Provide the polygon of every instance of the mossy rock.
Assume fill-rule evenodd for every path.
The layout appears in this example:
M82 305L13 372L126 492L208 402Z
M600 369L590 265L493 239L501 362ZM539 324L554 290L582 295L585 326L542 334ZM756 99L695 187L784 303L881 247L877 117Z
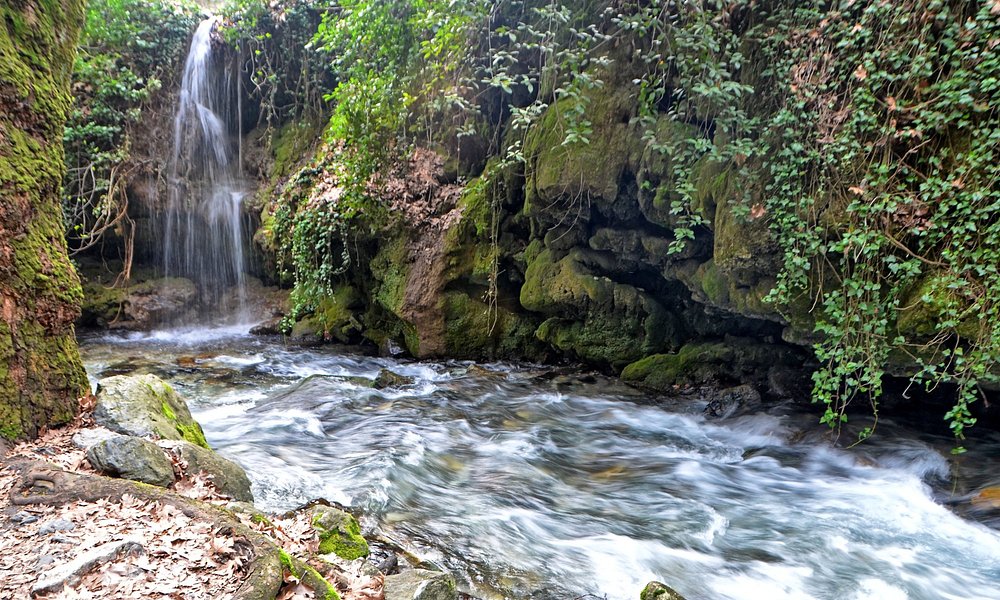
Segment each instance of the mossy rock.
M621 376L624 381L659 391L669 391L679 386L735 383L755 383L766 385L769 368L778 365L794 365L799 360L795 350L778 344L767 344L744 338L730 338L724 341L688 343L675 353L651 355L630 364L622 370Z
M340 600L340 596L335 587L314 568L302 560L282 550L279 550L279 560L283 570L312 590L314 595L308 596L326 600Z
M540 358L544 351L535 334L538 324L537 320L514 312L502 306L492 306L463 292L452 291L444 293L443 304L446 331L445 336L448 355L455 358L478 359L518 358L525 359Z
M588 361L620 367L645 355L660 351L674 343L677 327L672 317L660 303L649 294L629 285L615 282L607 277L595 274L588 266L594 262L578 248L558 260L551 250L545 249L538 253L528 266L520 295L521 305L530 310L550 316L536 331L538 338L567 353Z
M113 431L127 435L172 440L184 440L205 448L209 448L200 425L193 419L186 403L171 386L154 375L148 374L135 376L116 376L99 380L97 392L97 401L94 412L95 422Z
M944 312L953 311L964 316L955 328L958 334L967 339L973 339L977 336L980 324L977 315L962 314L970 303L959 295L957 289L953 286L955 279L944 274L932 273L921 278L904 296L901 302L896 324L899 334L911 340L928 339L937 333Z
M638 109L638 101L628 88L611 85L607 85L583 91L588 107L587 119L592 123L593 130L589 137L589 143L566 143L567 109L573 101L563 98L550 105L537 123L530 129L525 141L524 153L527 158L526 172L527 178L525 212L544 230L558 223L574 222L581 224L590 220L590 207L610 218L627 221L639 216L638 206L630 196L621 192L623 177L629 165L635 161L644 144L630 121ZM606 79L607 75L593 74Z
M361 534L359 522L347 512L323 505L317 505L311 509L311 523L313 527L319 534L320 541L319 550L321 554L333 554L345 560L352 560L369 555L368 544Z
M640 600L685 600L685 598L666 584L654 581L647 584L640 594Z

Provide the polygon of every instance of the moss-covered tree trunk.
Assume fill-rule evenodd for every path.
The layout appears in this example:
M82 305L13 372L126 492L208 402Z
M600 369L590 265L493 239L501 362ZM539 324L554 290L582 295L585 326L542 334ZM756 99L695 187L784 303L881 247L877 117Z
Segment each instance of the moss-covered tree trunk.
M60 202L60 187L64 170L63 129L71 103L70 80L78 35L83 19L84 0L8 0L0 5L0 436L8 439L34 437L42 426L69 422L75 414L77 399L86 389L86 379L77 349L73 326L82 296L79 280L68 258Z

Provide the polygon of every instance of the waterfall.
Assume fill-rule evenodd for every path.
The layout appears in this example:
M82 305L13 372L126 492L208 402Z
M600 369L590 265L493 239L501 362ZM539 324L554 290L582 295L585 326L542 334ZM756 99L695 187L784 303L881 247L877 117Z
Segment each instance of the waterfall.
M245 288L248 263L242 205L246 190L241 175L239 135L231 136L231 129L239 128L238 97L238 77L212 49L212 32L218 18L210 17L201 23L194 34L184 68L181 89L174 124L174 146L168 169L168 198L159 228L162 236L162 257L164 273L168 277L185 277L197 284L202 307L217 314L242 319L245 311Z

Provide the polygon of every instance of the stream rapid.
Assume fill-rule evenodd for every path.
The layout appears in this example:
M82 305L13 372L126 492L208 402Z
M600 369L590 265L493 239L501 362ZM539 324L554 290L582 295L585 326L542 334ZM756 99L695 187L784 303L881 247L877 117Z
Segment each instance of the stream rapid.
M273 511L289 510L321 496L359 510L364 528L398 541L410 552L456 574L462 589L480 598L636 600L648 580L663 580L689 599L775 600L844 599L919 600L1000 598L1000 531L957 515L944 504L960 478L986 481L998 468L1000 436L986 433L957 464L948 454L951 442L883 421L874 439L850 450L833 448L814 414L779 405L754 415L712 422L703 416L704 401L653 399L610 378L527 365L400 361L359 355L332 348L285 347L280 340L246 336L236 328L82 338L82 351L91 381L118 373L153 373L170 382L186 399L213 447L248 470L258 508ZM411 385L378 391L367 384L383 367L413 379Z

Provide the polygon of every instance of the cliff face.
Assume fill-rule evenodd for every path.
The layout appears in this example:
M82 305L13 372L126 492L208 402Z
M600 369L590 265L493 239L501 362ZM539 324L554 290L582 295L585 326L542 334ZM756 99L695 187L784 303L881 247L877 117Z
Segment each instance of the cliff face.
M75 414L78 397L86 391L87 381L77 349L73 326L82 296L79 280L67 256L60 196L64 165L63 128L70 105L70 78L84 7L83 0L15 0L0 7L0 210L0 436L10 439L35 436L41 427L68 422Z

